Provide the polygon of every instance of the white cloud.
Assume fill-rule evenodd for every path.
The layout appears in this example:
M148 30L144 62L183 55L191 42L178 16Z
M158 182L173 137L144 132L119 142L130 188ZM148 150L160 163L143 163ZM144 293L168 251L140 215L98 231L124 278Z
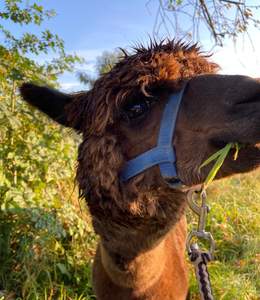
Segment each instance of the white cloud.
M87 62L94 61L96 60L96 57L101 55L102 53L103 52L107 50L108 49L99 48L95 49L95 48L91 49L79 49L72 52L72 53L85 58Z
M212 60L219 64L221 68L220 73L225 74L236 74L245 75L253 77L260 77L260 40L255 40L253 45L248 41L241 42L235 46L232 42L229 43L222 48L219 48L214 51L214 55L212 56Z
M79 82L60 82L60 86L62 91L67 92L73 92L81 90L86 89L86 87L82 86L83 85Z

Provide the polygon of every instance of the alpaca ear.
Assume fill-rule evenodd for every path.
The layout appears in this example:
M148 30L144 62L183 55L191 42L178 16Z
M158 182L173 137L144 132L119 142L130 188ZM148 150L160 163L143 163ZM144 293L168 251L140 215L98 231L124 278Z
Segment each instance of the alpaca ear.
M68 121L68 118L65 107L69 104L71 104L73 100L72 96L47 87L39 86L29 83L24 83L20 88L20 92L23 99L33 106L37 108L41 111L60 124L69 127L71 127Z

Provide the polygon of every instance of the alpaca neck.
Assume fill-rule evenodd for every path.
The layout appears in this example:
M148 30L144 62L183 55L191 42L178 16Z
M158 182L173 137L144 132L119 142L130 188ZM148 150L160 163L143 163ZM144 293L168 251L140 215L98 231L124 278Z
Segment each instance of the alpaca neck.
M157 199L158 209L154 215L147 215L142 217L138 217L126 212L123 213L90 205L90 210L93 217L93 225L96 232L100 235L101 239L96 255L93 268L93 285L98 299L109 300L133 299L138 300L159 299L184 300L187 293L187 275L184 256L186 233L186 220L183 213L185 208L185 199L180 192L173 200L171 195L166 194Z
M161 300L185 300L188 292L188 281L187 270L184 257L185 239L186 233L185 218L182 218L156 246L137 254L132 258L118 263L118 258L115 258L111 251L104 247L102 239L97 250L93 268L93 286L98 300L152 300L156 299ZM124 258L126 253L120 253Z
M104 268L106 272L110 278L115 284L124 288L131 288L135 289L139 291L146 290L156 282L158 281L162 274L165 267L166 262L165 247L165 238L161 242L151 249L140 253L130 260L123 261L119 261L112 256L104 247L101 241L100 250L101 260ZM123 255L120 259L122 259Z

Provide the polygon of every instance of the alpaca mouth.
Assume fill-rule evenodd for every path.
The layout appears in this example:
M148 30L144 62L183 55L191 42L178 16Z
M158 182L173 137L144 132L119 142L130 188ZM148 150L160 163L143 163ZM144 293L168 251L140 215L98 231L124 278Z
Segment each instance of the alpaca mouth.
M234 164L239 164L239 162L243 161L246 165L250 165L252 168L256 168L260 166L260 142L254 143L240 143L238 142L239 147L238 150L234 148L230 151L229 157L229 161L232 161L232 166L236 165ZM224 141L215 141L213 145L219 149L225 148L224 147L230 142Z
M242 144L241 142L241 149L246 148L256 148L260 150L260 143L254 143L256 144L252 143L253 144L249 143L246 143Z
M253 144L247 143L241 144L243 143L239 144L240 146L239 153L245 151L257 150L257 153L258 151L260 155L260 143Z
M258 143L257 144L250 146L254 149L257 149L260 156L260 143ZM260 162L259 161L259 163L260 163Z

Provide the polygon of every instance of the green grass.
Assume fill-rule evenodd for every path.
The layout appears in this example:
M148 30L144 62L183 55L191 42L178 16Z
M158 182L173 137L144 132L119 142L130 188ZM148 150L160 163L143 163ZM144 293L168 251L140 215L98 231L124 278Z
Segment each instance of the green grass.
M61 187L62 196L66 192L70 201L65 202L55 197L55 202L33 207L22 205L1 211L0 220L0 299L14 299L65 300L69 299L78 300L87 300L94 299L91 283L91 266L96 244L96 238L90 225L90 219L83 205L79 206L75 195L71 195L71 190L64 191ZM217 243L216 261L211 263L209 267L215 299L235 300L260 299L260 183L260 171L224 180L212 184L208 190L209 202L211 206L208 227L212 233ZM191 286L191 299L199 299L197 286L192 269L190 266ZM195 224L196 219L189 216L190 227Z
M211 211L209 215L209 221L207 229L211 231L216 241L217 246L216 253L216 260L209 265L209 269L214 293L216 299L234 300L260 299L260 214L260 172L257 171L250 174L237 176L216 182L208 189L208 202L211 207ZM191 273L191 287L192 299L199 299L197 285L192 271ZM190 222L194 222L194 217Z

